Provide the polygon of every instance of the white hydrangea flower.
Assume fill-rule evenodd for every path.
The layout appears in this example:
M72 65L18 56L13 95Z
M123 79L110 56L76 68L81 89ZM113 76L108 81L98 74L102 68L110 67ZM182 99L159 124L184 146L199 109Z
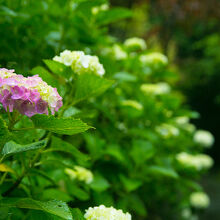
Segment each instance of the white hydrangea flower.
M190 133L191 133L195 132L196 128L195 125L194 125L190 123L189 122L190 118L189 120L189 117L185 116L179 116L181 117L177 117L174 119L177 125L181 126L181 128L185 130Z
M129 56L127 54L119 45L115 44L112 49L113 50L112 53L113 51L113 56L114 56L116 60L123 60L127 58Z
M52 59L55 61L62 63L63 62L61 57L60 56L56 56Z
M74 169L67 168L65 169L65 173L72 179L79 179L77 180L82 181L86 183L86 184L90 184L93 180L93 175L91 171L83 167L78 166L74 166Z
M171 88L169 84L165 82L159 82L161 83L151 84L145 84L141 85L141 89L144 93L153 95L157 95L166 94L170 92L171 90Z
M182 152L176 155L176 157L177 161L181 164L186 167L191 167L199 171L203 169L209 169L213 164L214 163L212 158L209 156L205 154L202 154L192 155L185 152Z
M168 64L168 58L164 55L158 52L152 52L154 53L144 54L146 55L141 55L139 59L140 59L141 63L143 63L145 65L153 65L155 67L159 66L157 65L162 65L164 66Z
M64 65L65 64L67 66L71 66L73 61L73 59L72 52L69 50L64 50L64 51L60 53L60 57Z
M172 136L178 136L179 134L179 129L172 125L168 124L161 124L161 125L156 127L156 131L162 136L165 138L168 138Z
M147 47L145 40L144 40L140 38L135 37L133 38L126 39L124 43L125 47L129 48L133 49L132 48L136 49L136 48L138 49L145 50Z
M111 47L107 47L102 49L102 52L101 52L103 56L110 56L116 60L123 60L127 59L128 55L126 51L125 52L121 46L119 46L121 45L115 44Z
M60 56L56 56L52 59L58 62L62 63L67 66L71 66L71 67L75 73L79 74L88 73L93 73L101 76L104 75L105 71L103 66L102 63L101 65L97 56L85 55L83 51L72 51L66 50L62 52L61 51Z
M190 203L193 207L197 208L201 208L203 209L208 207L210 203L210 200L207 194L203 192L195 192L191 194L190 197Z
M181 215L184 220L198 220L198 216L197 215L193 215L191 209L187 208L184 208L182 211Z
M142 110L143 108L142 104L141 104L138 102L134 100L124 100L123 102L122 100L122 105L125 106L129 106L138 110Z
M102 11L107 11L109 9L109 5L107 4L103 4L99 6L97 6L92 8L92 14L96 15L97 14Z
M190 123L189 123L185 125L184 129L189 132L192 133L196 130L196 129L195 125L194 125Z
M92 208L90 207L86 212L84 216L86 220L131 220L132 218L130 214L128 213L123 213L123 211L121 210L116 210L115 208L111 207L105 207L104 205L100 205L100 206Z
M196 131L193 138L195 142L196 143L201 145L205 147L211 147L213 145L214 141L214 136L208 131L203 130L199 130L197 131Z
M184 128L185 130L191 133L193 133L196 129L195 125L194 125L190 123L189 123L185 125Z
M188 123L189 123L189 117L185 116L180 116L175 118L176 123L180 125L184 125Z

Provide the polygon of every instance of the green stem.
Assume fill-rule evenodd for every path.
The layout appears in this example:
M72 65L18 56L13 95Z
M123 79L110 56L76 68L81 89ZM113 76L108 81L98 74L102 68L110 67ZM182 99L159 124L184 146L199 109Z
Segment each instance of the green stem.
M0 180L0 184L1 186L4 181L7 175L7 172L5 172L2 176Z
M6 197L7 196L17 188L23 179L26 173L24 169L21 175L16 181L7 191L2 194L3 197Z
M19 116L19 113L15 111L15 112L12 113L12 117L9 111L8 109L8 114L9 122L8 129L11 130L12 130L15 124L20 120L22 120L20 119L24 116L23 115Z
M0 160L0 163L2 163L6 156L7 155L3 155Z
M34 165L38 159L43 149L40 149L30 162L29 167L29 168L23 170L21 175L20 176L16 181L7 191L2 194L3 197L5 197L12 193L17 187L18 187L25 176Z

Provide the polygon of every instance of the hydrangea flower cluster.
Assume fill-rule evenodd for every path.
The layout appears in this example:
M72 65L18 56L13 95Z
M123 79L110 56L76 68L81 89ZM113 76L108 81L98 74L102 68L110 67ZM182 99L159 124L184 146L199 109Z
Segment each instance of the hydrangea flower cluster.
M58 94L57 89L50 86L45 82L37 75L30 77L25 77L21 75L14 73L14 70L10 70L2 68L0 71L0 101L7 112L8 109L11 113L15 109L19 111L21 114L26 115L30 117L36 114L48 114L48 108L50 109L52 114L59 109L62 105L62 97Z
M122 47L116 44L112 47L112 52L114 57L115 57L116 60L122 60L127 59L128 55L127 54L122 48Z
M199 130L197 131L196 131L193 138L196 143L202 146L206 147L210 147L212 146L214 142L214 138L212 134L208 131L203 130Z
M185 116L178 116L180 117L176 117L174 120L174 122L178 125L176 126L180 127L190 133L191 133L195 132L196 128L195 125L192 124L188 121L190 121L189 117Z
M210 203L210 200L207 194L203 192L195 192L191 194L190 197L190 202L193 207L197 208L201 208L203 209L208 207Z
M174 126L170 124L164 124L166 123L162 124L161 125L156 127L156 131L162 136L165 138L168 138L174 136L178 136L180 132L179 133L179 129Z
M153 95L157 95L166 94L170 92L171 90L170 85L168 83L164 82L158 82L160 83L152 84L143 84L141 87L141 89L144 93Z
M180 152L182 153L177 154L176 158L179 163L186 167L191 167L199 171L203 169L209 169L213 164L214 163L212 158L209 156L205 154L202 154L192 155L185 152Z
M180 116L175 118L176 123L180 125L184 125L188 123L189 123L189 117L185 116Z
M138 49L143 50L147 49L147 46L144 40L140 38L135 37L133 38L129 38L125 40L124 44L126 48L131 49Z
M71 67L75 73L79 74L88 73L93 73L101 76L104 75L105 71L103 66L102 63L101 65L97 56L85 55L83 51L74 51L66 50L62 52L61 51L60 56L56 56L52 59L58 62L62 63L67 66L71 66Z
M72 169L67 168L65 169L65 173L72 179L79 179L77 180L82 181L86 183L86 184L90 184L93 180L93 175L91 171L83 167L79 166L74 166L74 170Z
M102 11L107 11L109 9L109 5L107 4L103 4L99 6L97 6L92 8L92 14L95 15Z
M122 102L123 107L124 106L128 106L134 108L138 110L142 110L143 108L142 104L141 104L138 102L134 100L125 100L123 101Z
M158 52L152 52L154 53L144 54L146 55L141 55L140 58L141 63L143 63L145 65L149 65L155 68L157 68L161 66L164 66L168 64L168 58L164 55Z
M115 43L112 47L108 47L103 49L102 51L102 55L107 56L105 55L113 57L116 60L123 60L127 59L128 55L126 51L124 51L122 47L120 45L116 44Z
M123 211L121 210L117 210L112 207L105 207L104 205L100 205L100 206L92 208L91 207L87 210L86 211L85 216L84 214L85 219L90 220L131 220L132 218L130 214L128 213L123 213Z

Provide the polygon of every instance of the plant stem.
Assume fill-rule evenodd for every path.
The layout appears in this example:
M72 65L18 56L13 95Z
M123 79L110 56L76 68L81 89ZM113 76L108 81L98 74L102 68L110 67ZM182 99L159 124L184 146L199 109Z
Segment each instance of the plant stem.
M28 169L24 169L22 172L22 173L18 179L16 181L7 191L2 194L3 197L5 197L12 193L20 184L23 179L28 172L30 168L31 169L32 168L40 155L42 151L42 149L40 149L33 159L30 162L29 168Z
M1 186L4 181L7 175L7 172L5 172L2 176L0 182L0 184Z
M6 156L4 155L3 155L0 160L0 163L2 163Z
M19 185L24 177L26 173L24 169L21 175L16 181L7 191L2 194L3 197L5 197L9 195L13 190L14 192L14 188L15 190Z

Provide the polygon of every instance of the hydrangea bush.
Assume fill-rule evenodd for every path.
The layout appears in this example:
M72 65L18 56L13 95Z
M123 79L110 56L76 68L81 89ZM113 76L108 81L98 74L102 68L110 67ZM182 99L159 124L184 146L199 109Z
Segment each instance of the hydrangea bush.
M136 37L127 39L123 42L109 36L105 30L108 24L131 15L127 9L111 8L103 1L78 1L70 7L75 11L74 18L78 21L84 22L85 27L93 27L94 34L90 29L76 29L75 38L79 35L82 37L96 34L96 40L77 45L76 50L71 50L65 45L50 59L44 60L43 64L32 69L28 74L17 75L13 70L0 69L0 127L0 148L1 152L0 165L0 219L50 219L87 220L174 219L189 219L196 218L197 212L209 206L210 200L199 184L199 179L215 162L203 151L214 143L214 138L210 132L199 130L189 121L198 115L189 109L182 94L176 88L178 74L161 52L148 49L145 40Z

